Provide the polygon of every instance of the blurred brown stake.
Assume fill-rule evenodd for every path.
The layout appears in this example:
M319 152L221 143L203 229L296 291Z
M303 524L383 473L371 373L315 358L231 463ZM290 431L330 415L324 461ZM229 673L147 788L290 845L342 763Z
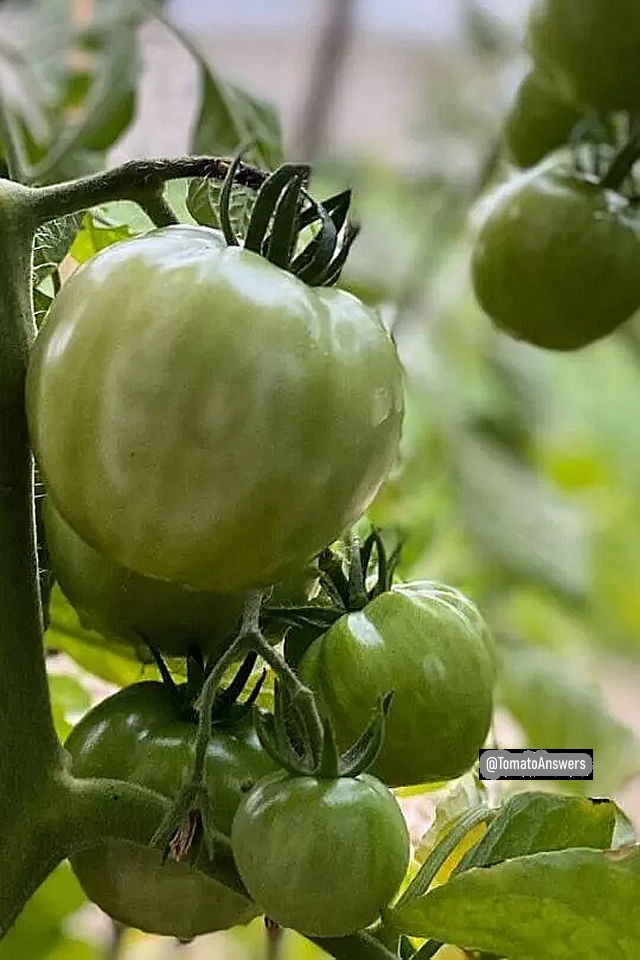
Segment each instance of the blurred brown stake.
M325 24L319 39L307 91L300 110L297 128L294 132L292 144L292 154L297 161L307 162L315 159L324 139L328 121L338 87L338 83L355 28L355 0L325 0Z

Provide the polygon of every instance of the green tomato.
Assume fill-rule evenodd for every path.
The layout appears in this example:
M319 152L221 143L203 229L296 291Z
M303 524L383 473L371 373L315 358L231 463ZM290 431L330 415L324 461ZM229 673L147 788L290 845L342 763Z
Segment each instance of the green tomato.
M311 936L322 937L345 936L372 924L397 891L408 867L409 849L407 829L395 798L380 781L366 774L353 778L319 779L309 776L294 777L281 771L267 777L245 796L238 809L232 828L234 858L243 881L251 895L267 915L281 925Z
M533 166L549 154L569 142L574 127L584 118L584 112L562 98L545 77L539 71L531 71L525 76L518 89L503 128L503 138L510 158L518 166L525 168Z
M566 97L602 113L625 110L636 111L640 108L640 4L635 0L537 0L531 12L527 38L527 47L538 68L547 74Z
M108 248L82 266L64 286L38 336L30 361L27 395L30 430L39 464L58 510L84 540L129 569L211 591L230 592L280 581L335 537L365 510L387 475L397 453L403 410L403 377L394 344L375 314L350 295L333 288L312 288L250 251L226 246L220 233L205 227L174 226Z
M87 896L113 918L125 924L149 932L183 939L249 922L260 910L249 900L184 862L161 862L161 852L142 844L113 840L76 852L70 862ZM145 682L125 688L91 710L72 731L65 745L72 759L71 772L81 778L108 777L136 783L172 799L176 798L193 761L197 724L180 719L166 690L161 683ZM207 752L205 780L211 807L206 816L223 834L230 834L233 819L243 794L275 767L260 746L251 722L246 720L229 727L214 725Z
M143 576L120 566L85 543L64 520L48 497L42 509L51 568L64 594L76 610L83 626L96 630L105 636L127 641L140 650L144 646L143 637L168 656L186 656L190 643L195 643L209 656L217 659L229 643L242 611L242 598L235 595L198 592L171 582Z
M640 222L629 202L615 191L601 188L598 183L566 173L559 166L548 163L516 177L496 191L486 202L485 215L476 236L472 258L472 279L478 302L496 324L514 336L537 346L560 350L577 349L606 336L630 318L640 306Z
M495 676L495 655L489 634L477 607L457 590L428 581L397 585L368 604L363 610L345 615L309 648L299 667L303 680L317 692L321 707L332 719L340 746L345 750L362 732L370 720L372 709L378 697L393 691L382 750L370 771L391 786L398 787L453 779L468 770L477 759L490 727Z

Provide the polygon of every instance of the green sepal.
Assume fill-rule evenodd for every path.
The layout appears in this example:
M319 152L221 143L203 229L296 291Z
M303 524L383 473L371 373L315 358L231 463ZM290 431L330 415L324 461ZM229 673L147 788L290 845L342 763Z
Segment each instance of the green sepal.
M385 695L380 697L374 708L371 722L358 740L342 757L340 765L340 776L355 777L369 769L378 758L384 742L386 719L394 694L393 690Z
M337 282L352 246L360 231L359 225L350 222L346 225L344 238L340 249L329 266L327 270L313 285L331 286Z
M308 166L295 164L283 164L266 179L258 192L250 219L244 244L244 248L256 253L261 253L268 228L275 211L279 199L284 189L297 174L304 174L309 170Z
M300 759L294 752L290 745L285 749L281 751L275 727L275 720L273 715L254 708L254 726L261 745L270 758L278 765L294 776L304 776L310 772L301 764Z
M235 177L240 167L244 155L253 144L249 143L238 152L230 164L222 186L219 202L219 216L222 229L226 243L230 246L239 246L239 241L232 224L230 214L230 205L231 193L234 183Z
M275 210L271 232L266 243L265 257L276 266L286 269L290 266L298 229L298 214L303 181L302 175L298 170L283 191Z
M306 283L313 285L314 279L324 271L333 258L337 246L338 236L338 231L333 220L329 214L323 207L318 206L318 215L322 222L320 229L317 234L294 260L291 265L291 271Z
M329 718L324 718L323 723L323 730L324 734L322 748L320 759L317 769L313 771L316 776L323 779L337 779L341 774L341 760L333 726Z

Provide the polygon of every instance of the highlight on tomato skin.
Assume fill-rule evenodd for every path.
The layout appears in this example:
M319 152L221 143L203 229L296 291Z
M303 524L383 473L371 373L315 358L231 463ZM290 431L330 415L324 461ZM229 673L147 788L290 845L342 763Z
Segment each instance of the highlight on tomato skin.
M40 332L29 361L27 404L32 442L47 488L62 516L86 542L126 568L204 591L236 593L251 587L268 586L298 569L363 513L386 478L397 456L404 406L403 374L394 344L375 312L344 291L328 287L313 288L251 251L225 245L222 235L208 227L174 226L109 247L83 265L63 286Z

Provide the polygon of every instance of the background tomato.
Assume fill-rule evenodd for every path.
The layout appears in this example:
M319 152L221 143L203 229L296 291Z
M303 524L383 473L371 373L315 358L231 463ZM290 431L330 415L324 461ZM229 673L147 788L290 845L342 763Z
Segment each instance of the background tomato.
M70 862L88 897L115 919L144 931L185 938L247 922L260 911L247 899L184 863L161 863L160 852L149 847L121 841L109 841L74 854ZM65 745L72 759L72 774L81 777L110 777L140 784L170 798L176 797L192 764L196 731L195 723L178 718L175 707L162 684L147 681L125 688L90 711L73 730ZM233 818L243 793L275 766L261 749L250 719L231 726L214 726L207 753L205 776L211 806L207 816L219 831L230 835Z
M497 325L518 338L545 348L564 350L579 348L607 335L631 317L640 305L640 222L631 204L624 197L595 183L566 173L556 166L546 164L514 178L486 201L487 214L477 234L472 257L472 278L478 302Z
M364 511L388 473L397 452L403 409L402 372L393 343L375 314L350 295L332 288L311 288L254 253L225 245L220 233L207 228L182 226L163 229L102 251L69 279L56 299L32 352L28 382L29 419L34 446L51 494L62 515L85 540L129 568L205 590L229 591L275 582L303 563Z
M535 165L546 156L568 142L575 127L584 117L584 112L560 96L549 81L540 72L532 70L523 79L517 91L503 127L503 138L509 156L517 166L525 168Z
M468 770L476 760L491 723L495 666L493 646L481 616L475 606L457 590L428 582L397 585L368 604L365 609L344 616L310 647L300 666L301 677L318 693L322 705L333 721L341 748L346 749L359 735L370 720L372 708L379 696L394 690L381 754L370 771L391 786L405 786L451 779Z
M63 519L51 501L47 499L43 507L43 513L50 563L60 587L76 610L84 626L104 634L128 641L140 649L143 645L142 634L162 652L171 656L186 656L190 643L196 643L207 654L215 658L221 654L230 641L242 611L242 598L236 595L198 592L171 582L143 576L120 566L86 544Z
M567 97L604 113L621 110L637 110L640 106L640 6L636 0L537 0L533 7L528 30L527 47L537 65L549 75Z
M326 779L297 777L281 772L263 779L241 802L233 824L232 839L235 859L242 878L252 896L267 915L282 925L317 937L340 937L372 924L397 891L408 865L409 849L407 829L395 798L378 780L365 774L356 778Z

